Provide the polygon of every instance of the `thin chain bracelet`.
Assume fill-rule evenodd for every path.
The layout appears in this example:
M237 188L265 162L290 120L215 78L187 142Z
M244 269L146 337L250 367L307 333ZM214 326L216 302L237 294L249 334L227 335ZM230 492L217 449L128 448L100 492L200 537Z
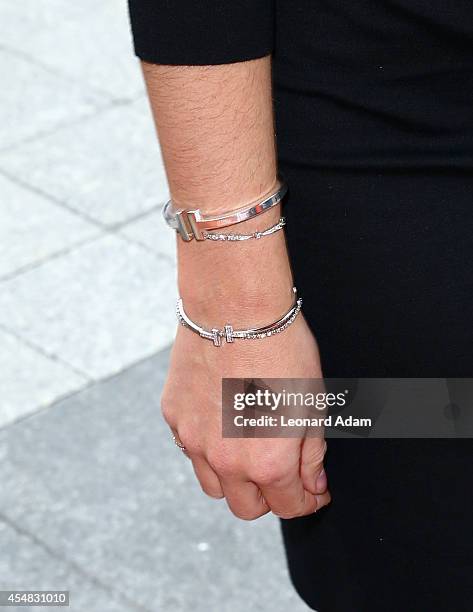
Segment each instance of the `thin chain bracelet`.
M223 339L228 343L232 343L236 339L259 339L268 337L283 332L290 325L291 325L301 310L302 304L302 298L297 298L297 290L293 286L293 292L295 296L295 301L292 307L278 320L263 327L240 330L234 330L232 326L228 324L222 329L215 328L208 330L195 323L189 318L184 309L182 298L178 298L176 312L179 323L186 327L203 338L213 341L214 345L220 347Z
M256 231L251 234L229 233L220 233L202 232L203 237L205 240L222 241L241 241L251 239L259 239L262 237L270 235L282 229L286 225L286 221L284 217L281 217L277 223L264 231Z

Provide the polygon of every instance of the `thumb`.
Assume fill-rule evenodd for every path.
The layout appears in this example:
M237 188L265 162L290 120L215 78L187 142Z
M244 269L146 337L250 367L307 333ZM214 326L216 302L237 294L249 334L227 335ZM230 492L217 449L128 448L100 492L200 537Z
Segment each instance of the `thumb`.
M327 488L327 477L323 468L323 462L327 446L326 442L323 438L315 437L304 439L301 454L301 478L305 489L314 495L324 493Z

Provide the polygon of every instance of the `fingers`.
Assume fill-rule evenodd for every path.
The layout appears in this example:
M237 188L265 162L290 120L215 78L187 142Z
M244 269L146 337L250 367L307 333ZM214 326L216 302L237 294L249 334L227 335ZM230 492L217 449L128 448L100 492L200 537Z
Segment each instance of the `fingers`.
M181 439L176 431L176 439L186 447L186 454L191 460L197 477L204 492L212 498L220 498L225 497L230 510L238 517L245 520L253 520L271 511L280 518L292 518L311 514L330 503L331 499L327 483L327 477L323 468L323 461L326 449L325 440L318 438L307 438L292 448L292 453L282 455L269 462L267 456L260 457L258 461L248 463L248 456L244 459L238 454L220 452L209 457L195 441L195 437L183 435Z
M219 499L224 497L224 493L218 476L205 459L194 455L191 459L195 473L198 479L202 489L207 495L213 498Z
M300 470L294 468L286 474L275 475L266 482L260 483L262 492L273 513L283 518L289 518L307 515L320 509L331 501L328 485L327 476L323 467L323 461L327 446L325 440L318 437L306 438L302 441L300 464Z
M259 488L253 483L237 478L231 478L217 475L205 458L197 456L193 454L191 458L196 475L204 492L211 497L216 498L220 498L225 497L228 505L234 515L244 520L254 520L269 512L270 508L263 497Z
M173 437L175 443L191 461L193 466L194 471L204 493L213 498L219 499L224 497L223 490L218 476L203 456L188 442L184 444L176 428L170 427Z
M235 516L244 520L254 520L268 513L270 509L259 488L254 483L240 480L223 479L222 484L224 493L228 506Z

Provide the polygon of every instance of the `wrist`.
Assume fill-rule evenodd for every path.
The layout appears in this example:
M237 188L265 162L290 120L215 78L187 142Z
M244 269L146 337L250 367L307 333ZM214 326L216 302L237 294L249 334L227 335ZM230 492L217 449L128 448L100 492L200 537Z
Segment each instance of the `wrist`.
M293 303L293 280L283 231L263 239L234 243L210 242L202 243L178 241L178 273L179 293L189 314L203 322L215 325L224 325L231 316L233 324L248 323L266 323L268 318L281 316ZM261 220L254 219L228 229L234 231L251 232L262 228ZM261 216L267 225L279 219L280 211L275 210Z
M261 327L281 318L295 303L295 297L290 279L286 283L282 283L274 290L270 289L252 293L246 290L244 294L236 295L234 288L231 295L223 290L212 292L203 299L192 298L186 300L182 295L185 310L192 320L208 329L217 328L221 329L226 325L230 325L236 329Z

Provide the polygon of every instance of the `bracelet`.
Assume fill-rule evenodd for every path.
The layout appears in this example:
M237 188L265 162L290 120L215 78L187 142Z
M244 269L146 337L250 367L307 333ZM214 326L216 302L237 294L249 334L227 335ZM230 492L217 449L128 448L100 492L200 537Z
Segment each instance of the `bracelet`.
M259 239L262 237L270 235L280 230L285 226L286 222L284 217L281 217L277 223L264 231L256 231L251 234L229 233L217 233L203 232L204 239L216 241L239 241L251 239Z
M237 209L227 213L205 215L198 209L193 210L175 209L173 201L169 200L164 206L163 211L163 215L166 222L170 227L176 230L184 241L190 241L193 237L197 240L205 240L203 230L213 230L218 229L242 222L253 218L272 208L280 203L287 191L287 187L285 183L277 179L274 189L264 195L262 200L259 199Z
M186 327L203 338L213 341L214 345L217 347L221 346L222 337L227 343L231 343L236 339L259 339L280 333L293 323L300 311L302 306L302 298L297 298L297 289L293 286L293 290L295 297L295 301L292 307L278 320L266 326L241 330L234 330L232 326L227 323L222 330L215 328L208 330L193 322L184 311L182 298L178 298L176 312L179 323Z

